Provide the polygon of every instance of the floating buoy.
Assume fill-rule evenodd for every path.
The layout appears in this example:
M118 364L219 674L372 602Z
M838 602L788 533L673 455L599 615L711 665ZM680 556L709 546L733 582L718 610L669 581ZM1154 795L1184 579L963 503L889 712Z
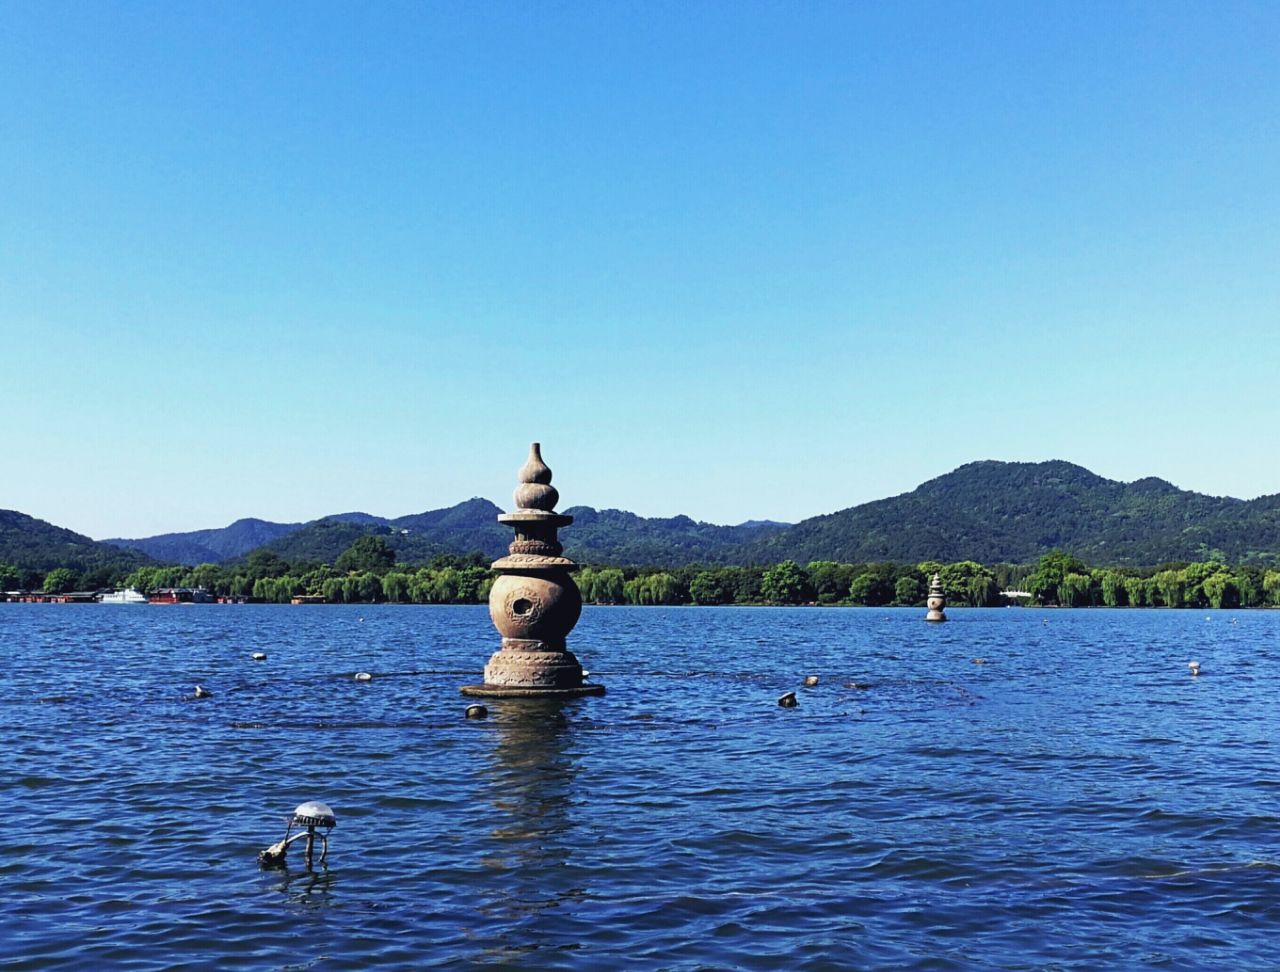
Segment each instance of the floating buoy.
M197 684L194 691L194 698L204 698L211 697L213 693L206 689L201 685Z
M251 656L253 660L258 661L266 660L267 655L263 652L259 651L257 652L253 652Z
M983 665L987 664L987 659L982 657L972 659L972 663L976 665Z
M787 708L799 706L795 691L784 693L778 700L778 706Z
M484 705L478 704L470 704L465 710L465 717L468 719L482 719L487 717L488 711Z
M1199 676L1201 673L1200 662L1193 660L1188 663L1188 668L1192 676Z
M865 690L871 687L872 683L868 682L863 682L851 681L846 683L845 682L845 687L859 690Z
M819 677L815 675L805 676L803 684L807 687L816 686L819 682Z
M370 673L366 672L357 672L354 677L356 681L371 681L373 676Z

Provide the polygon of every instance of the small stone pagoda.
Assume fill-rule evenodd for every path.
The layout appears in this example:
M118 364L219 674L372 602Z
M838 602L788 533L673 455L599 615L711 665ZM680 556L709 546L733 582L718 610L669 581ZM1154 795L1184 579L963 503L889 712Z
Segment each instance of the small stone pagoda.
M573 653L567 649L565 639L580 618L582 598L571 574L578 566L564 555L557 530L572 523L572 517L554 512L560 495L551 484L552 474L540 455L540 443L532 443L528 460L518 474L519 484L514 493L516 511L499 515L498 520L516 530L508 555L491 564L500 574L493 584L489 598L490 617L502 637L501 648L491 656L484 670L484 684L462 687L464 695L487 697L572 697L605 694L603 685L584 684L582 667Z
M942 622L947 620L944 610L946 605L946 600L939 574L935 573L932 578L926 603L928 610L925 620L931 622Z

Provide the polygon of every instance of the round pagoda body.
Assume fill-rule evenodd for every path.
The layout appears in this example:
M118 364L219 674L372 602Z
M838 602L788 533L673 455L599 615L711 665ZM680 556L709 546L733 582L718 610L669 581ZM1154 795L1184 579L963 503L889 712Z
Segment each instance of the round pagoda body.
M516 511L499 515L498 520L516 531L507 555L491 564L500 574L490 590L489 609L491 618L501 637L501 645L484 668L484 684L462 687L463 695L490 697L568 697L605 694L603 685L584 684L582 666L566 644L566 637L578 621L582 606L581 596L571 574L578 566L564 555L557 530L572 523L572 517L554 512L559 493L551 484L551 471L541 459L539 443L532 443L529 459L519 473L519 484L514 494Z

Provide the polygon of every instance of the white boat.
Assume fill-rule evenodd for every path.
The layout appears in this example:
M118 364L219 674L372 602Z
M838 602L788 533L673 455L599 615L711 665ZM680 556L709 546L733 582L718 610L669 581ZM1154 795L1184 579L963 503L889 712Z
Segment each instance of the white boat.
M148 598L135 589L130 588L125 590L106 593L101 596L100 602L104 604L149 604Z

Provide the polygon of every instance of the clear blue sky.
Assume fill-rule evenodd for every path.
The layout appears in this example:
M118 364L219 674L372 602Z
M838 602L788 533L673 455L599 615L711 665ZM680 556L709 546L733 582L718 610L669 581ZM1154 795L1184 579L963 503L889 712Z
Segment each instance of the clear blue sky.
M1280 423L1280 3L305 3L5 3L0 25L0 503L100 538L219 526L245 515L292 521L356 508L393 517L484 495L506 506L529 440L539 439L567 504L723 521L802 518L903 491L972 459L1069 459L1117 480L1159 475L1189 489L1248 497L1280 491L1274 432Z

